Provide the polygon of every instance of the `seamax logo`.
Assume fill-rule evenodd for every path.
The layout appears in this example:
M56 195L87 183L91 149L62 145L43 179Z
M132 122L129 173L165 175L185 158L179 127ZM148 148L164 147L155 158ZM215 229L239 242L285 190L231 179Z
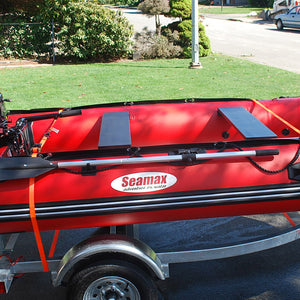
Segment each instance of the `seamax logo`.
M126 175L118 178L111 182L111 187L118 191L131 193L150 192L162 190L172 186L177 182L177 178L171 174L158 172L143 172L139 173L135 173Z

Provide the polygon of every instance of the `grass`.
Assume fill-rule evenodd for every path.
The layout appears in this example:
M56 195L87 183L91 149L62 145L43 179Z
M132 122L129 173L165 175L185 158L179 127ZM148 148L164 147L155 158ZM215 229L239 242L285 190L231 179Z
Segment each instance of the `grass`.
M264 8L259 7L241 6L223 6L223 8L220 6L209 6L199 5L199 12L201 13L220 14L248 14L253 11L259 14Z
M132 101L141 100L175 99L186 98L233 98L238 97L264 99L269 99L281 96L300 96L300 74L289 72L239 59L218 55L212 56L200 59L203 69L188 69L190 60L154 60L134 62L130 61L114 63L99 64L61 65L32 68L0 69L0 90L6 98L10 98L14 101L6 106L10 109L22 109L52 107L67 107L100 103Z

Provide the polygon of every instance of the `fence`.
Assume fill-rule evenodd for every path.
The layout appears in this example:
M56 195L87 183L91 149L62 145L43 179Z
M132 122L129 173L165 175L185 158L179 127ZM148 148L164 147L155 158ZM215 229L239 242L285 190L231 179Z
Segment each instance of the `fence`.
M55 42L54 23L46 25L42 23L15 23L0 23L0 56L5 57L16 57L20 58L29 57L35 57L39 58L47 56L52 57L53 64L55 61Z

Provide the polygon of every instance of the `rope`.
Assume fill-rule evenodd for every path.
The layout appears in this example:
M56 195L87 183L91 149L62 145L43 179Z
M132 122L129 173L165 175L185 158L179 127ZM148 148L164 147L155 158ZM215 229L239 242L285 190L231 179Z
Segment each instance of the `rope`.
M262 104L262 103L255 99L251 99L253 102L260 106L275 117L286 125L292 129L298 134L300 134L300 130L284 119L282 118L274 112Z
M284 171L294 164L296 162L300 155L300 145L299 143L298 149L294 157L286 166L281 169L277 170L269 170L263 167L256 162L250 157L247 157L250 162L256 167L260 170L266 173L271 174L276 174L280 173ZM242 148L234 144L232 145L238 149L238 150L243 151L244 151Z
M296 162L300 155L300 144L294 157L291 161L291 162L281 169L272 171L273 170L268 170L264 168L257 163L251 158L250 157L248 158L251 162L253 164L259 169L264 172L272 174L276 174L281 172L285 170L289 167L295 162ZM254 103L258 105L271 114L276 118L289 127L293 130L298 134L300 135L300 130L294 126L289 122L281 117L271 110L262 104L262 103L255 99L251 99Z

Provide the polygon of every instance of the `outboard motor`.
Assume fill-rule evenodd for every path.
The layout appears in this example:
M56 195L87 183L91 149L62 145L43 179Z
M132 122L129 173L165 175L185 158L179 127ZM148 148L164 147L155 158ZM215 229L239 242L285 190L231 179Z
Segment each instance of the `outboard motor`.
M29 146L28 139L24 130L26 123L23 119L14 126L12 127L8 127L9 120L7 116L7 113L4 102L11 102L11 99L4 99L2 94L0 92L0 147L4 146L8 146L8 150L7 155L9 156L30 155L30 151Z
M6 135L8 130L7 123L8 123L7 114L5 107L4 102L10 102L10 100L8 99L4 99L2 94L0 92L0 138L5 135Z

